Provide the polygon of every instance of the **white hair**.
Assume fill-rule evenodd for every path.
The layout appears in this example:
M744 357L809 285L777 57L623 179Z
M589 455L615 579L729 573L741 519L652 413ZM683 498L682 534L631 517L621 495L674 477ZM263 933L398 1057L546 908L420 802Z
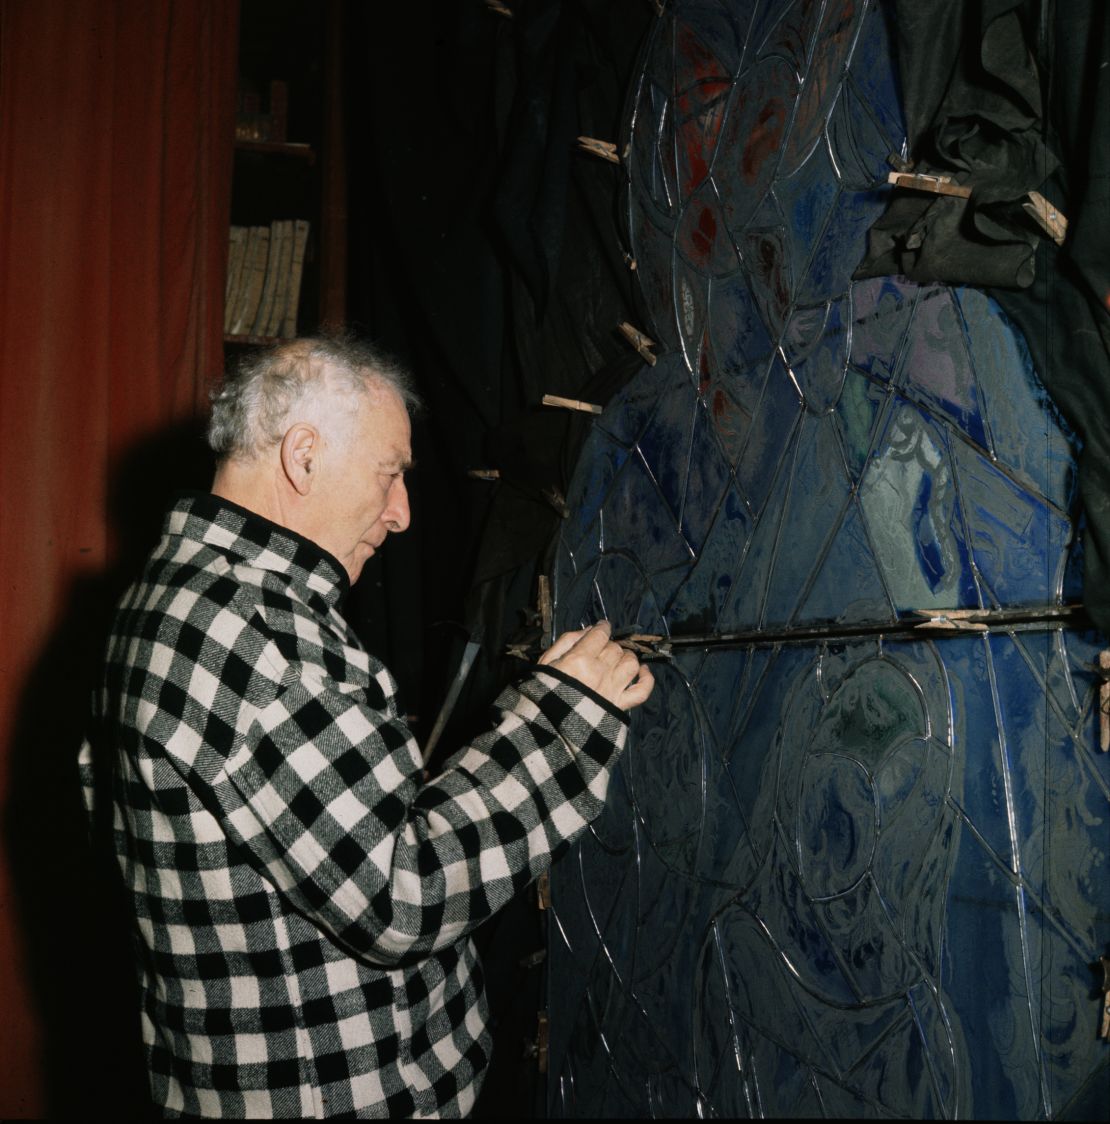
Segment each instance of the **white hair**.
M292 340L246 357L213 394L207 442L219 459L252 459L280 442L294 420L293 412L317 415L324 395L337 400L349 399L353 410L375 389L387 388L398 395L411 415L421 407L408 372L394 359L365 342L345 334Z

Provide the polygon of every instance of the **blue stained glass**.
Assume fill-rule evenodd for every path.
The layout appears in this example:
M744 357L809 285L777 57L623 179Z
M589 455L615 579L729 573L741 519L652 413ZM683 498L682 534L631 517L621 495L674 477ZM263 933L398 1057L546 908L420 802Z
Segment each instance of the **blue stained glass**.
M797 296L800 302L809 303L829 299L844 292L843 264L846 260L857 261L862 257L866 242L866 232L881 213L886 200L884 191L855 192L841 191L820 242L812 254L811 264L798 286Z
M629 132L627 229L660 354L608 406L583 450L554 567L559 627L609 614L617 629L665 636L653 699L634 713L632 736L601 816L554 874L550 934L550 1115L589 1116L1106 1117L1110 1109L1110 1066L1089 965L1110 948L1110 755L1097 750L1099 638L1047 617L1077 591L1074 444L1036 378L1026 346L992 301L979 292L884 278L852 281L870 225L886 205L888 156L905 146L882 6L874 0L678 0L666 6L645 46ZM966 630L911 631L929 615L964 608L1027 613Z
M842 520L837 534L830 543L824 556L815 559L817 568L808 586L804 590L798 618L815 624L856 621L880 621L892 619L895 614L857 504L853 503Z
M798 386L790 377L782 359L775 356L764 375L761 392L752 409L752 421L745 436L743 451L735 465L736 477L752 510L757 513L763 510L767 496L792 445L792 433L801 421L802 403Z
M709 300L709 279L676 255L674 266L674 287L673 296L676 321L678 325L680 342L688 369L694 374L695 381L700 381L700 359L706 334Z
M892 401L882 440L865 471L859 487L860 503L886 586L900 611L979 605L979 592L970 558L956 480L944 427L922 410L896 397Z
M674 628L690 633L711 631L717 626L718 615L733 585L734 574L741 569L750 538L752 522L746 504L733 484L728 489L715 513L715 518L698 559L674 595L668 607L667 616ZM728 571L715 560L733 558L733 566Z
M989 448L990 444L980 406L980 397L970 357L960 308L948 289L935 289L916 305L914 327L902 357L904 372L901 384L905 393L928 405L935 411L950 416L959 429L983 448Z
M857 282L851 289L853 316L850 358L854 368L877 379L891 380L900 359L919 293L916 287L902 284L891 278L876 278Z
M854 192L866 192L885 180L890 167L887 159L901 139L899 131L883 124L873 116L867 103L856 90L853 80L849 78L841 88L840 96L829 119L829 150L836 153L838 177L842 186Z
M672 274L673 243L671 232L660 227L641 205L635 202L632 206L631 223L637 232L643 263L637 262L637 277L652 318L650 328L653 339L668 351L673 351L678 345L677 323L674 314Z
M738 274L712 285L710 296L710 318L715 330L710 341L716 356L715 368L727 382L730 394L740 403L754 403L758 390L758 374L765 371L773 349L771 339L760 316L746 278ZM750 418L750 405L746 412Z
M804 277L810 260L821 240L840 193L838 181L834 174L828 149L819 144L801 167L790 176L776 179L774 192L790 234L789 246L792 255L791 276L798 278Z

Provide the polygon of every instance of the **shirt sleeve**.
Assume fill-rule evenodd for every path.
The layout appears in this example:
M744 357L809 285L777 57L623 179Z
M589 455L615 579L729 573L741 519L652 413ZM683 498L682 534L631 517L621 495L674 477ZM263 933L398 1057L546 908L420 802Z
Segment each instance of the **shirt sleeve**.
M363 696L335 688L326 678L301 678L287 685L256 717L214 786L227 826L278 890L352 951L377 965L398 965L454 943L506 903L513 894L549 866L554 851L577 836L602 810L612 768L628 736L628 716L568 677L538 667L517 686L505 689L495 704L499 717L494 728L454 755L439 776L424 784L419 750L404 721L368 707Z

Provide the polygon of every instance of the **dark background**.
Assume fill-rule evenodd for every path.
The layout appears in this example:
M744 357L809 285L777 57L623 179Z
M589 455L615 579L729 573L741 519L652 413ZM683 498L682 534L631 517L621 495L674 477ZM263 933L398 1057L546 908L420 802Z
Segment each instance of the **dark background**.
M442 0L417 4L243 0L240 24L240 79L265 94L272 78L289 82L289 138L321 150L327 85L326 20L340 13L348 233L347 324L409 365L426 407L415 426L411 529L371 561L348 601L347 613L364 641L393 671L419 741L427 737L469 637L484 645L437 750L438 762L486 723L497 689L522 666L503 655L509 639L539 642L535 587L559 528L560 508L588 422L586 416L540 406L544 392L604 403L641 365L616 329L621 320L638 321L634 278L622 257L619 167L575 151L578 134L617 141L629 76L654 7L645 0L518 0L509 19L476 0ZM95 863L86 846L85 819L63 751L81 741L83 713L57 705L59 683L72 698L89 697L112 605L158 534L161 512L174 489L209 486L212 464L193 422L132 447L113 473L109 518L120 542L117 565L79 583L21 695L5 827L23 932L48 938L29 948L29 981L44 1030L44 1078L49 1116L148 1117L129 938L113 870ZM543 1115L543 1085L534 1059L525 1057L543 1002L543 917L529 892L478 933L493 1016L496 1055L476 1114L509 1117ZM320 204L323 159L276 173L267 161L236 154L231 222L314 215ZM306 270L300 329L310 333L318 317L320 247L314 246ZM498 469L496 484L468 477L473 468ZM226 361L235 363L243 349L229 344ZM36 753L44 738L59 752ZM54 793L44 817L42 792Z

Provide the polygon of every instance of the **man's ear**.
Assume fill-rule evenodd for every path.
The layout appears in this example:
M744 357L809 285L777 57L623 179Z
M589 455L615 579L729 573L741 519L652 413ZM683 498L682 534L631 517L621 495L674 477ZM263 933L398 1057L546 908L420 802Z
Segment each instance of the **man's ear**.
M321 448L321 439L318 430L309 423L299 422L289 429L282 440L280 452L283 472L295 491L302 496L308 494L311 488L313 479L314 461Z

